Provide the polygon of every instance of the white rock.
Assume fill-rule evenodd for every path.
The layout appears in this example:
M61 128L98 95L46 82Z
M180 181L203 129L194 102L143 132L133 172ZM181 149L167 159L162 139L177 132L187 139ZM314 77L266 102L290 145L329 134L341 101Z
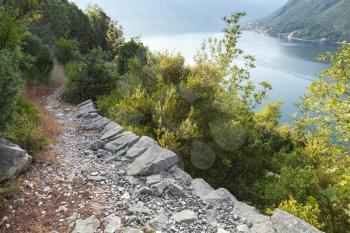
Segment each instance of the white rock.
M100 221L93 215L92 216L84 220L80 219L77 220L76 223L75 227L72 233L93 233L98 229L100 225Z
M164 209L163 208L159 210L158 215L149 222L149 225L155 229L156 230L161 231L165 228L168 221L168 218L166 214Z
M106 218L106 220L107 224L105 228L104 233L116 233L122 226L122 220L119 216L111 215Z
M275 231L274 227L273 227L269 217L261 214L257 209L244 203L240 202L236 202L234 205L233 214L237 214L240 218L244 218L248 220L253 224L250 230L253 233L268 233L275 232Z
M237 228L237 232L240 233L249 233L250 231L249 226L245 224L241 224L243 225L238 225Z
M217 233L230 233L230 232L223 229L222 228L218 228Z
M172 219L176 222L181 223L190 224L194 222L198 219L198 217L196 213L190 210L184 210L173 214L171 218Z
M203 179L199 179L201 178L197 179L194 179L191 183L193 189L197 196L198 195L199 197L203 197L215 190Z
M227 203L232 204L238 202L236 198L227 190L223 188L221 188L216 190L215 190L204 196L201 199L206 203L214 205L218 204Z
M131 197L129 193L127 192L125 192L121 197L121 199L127 200L131 199Z
M143 231L139 229L133 228L124 228L118 233L143 233Z
M162 181L162 179L161 175L157 174L159 175L152 175L147 177L146 181L146 185L149 186L153 185L154 184L158 183Z
M296 233L322 233L318 229L313 226L294 216L280 209L276 209L271 219L274 227L277 231L277 233L291 232Z

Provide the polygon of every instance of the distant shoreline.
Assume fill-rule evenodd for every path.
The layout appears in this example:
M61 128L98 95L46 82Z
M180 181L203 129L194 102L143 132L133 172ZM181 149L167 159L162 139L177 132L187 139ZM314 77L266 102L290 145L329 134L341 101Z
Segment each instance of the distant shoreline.
M299 41L316 43L325 44L345 45L350 45L350 42L331 41L327 41L327 39L325 38L321 38L317 40L315 39L306 39L293 36L291 32L289 35L285 34L281 34L279 35L270 33L263 29L263 28L254 26L256 27L251 27L243 28L243 30L248 31L252 31L257 33L266 35L277 38L282 38L290 40L294 40Z

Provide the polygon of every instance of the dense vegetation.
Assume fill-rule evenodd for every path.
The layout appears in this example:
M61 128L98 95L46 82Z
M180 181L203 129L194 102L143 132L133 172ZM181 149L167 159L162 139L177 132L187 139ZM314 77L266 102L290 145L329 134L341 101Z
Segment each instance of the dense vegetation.
M328 1L330 0L313 0L309 1L301 0L289 0L286 5L270 16L264 19L261 23L263 26L267 27L268 31L273 34L286 34L293 33L295 37L307 39L317 40L325 38L332 42L339 41L350 41L350 15L348 12L350 8L350 2L346 0Z
M2 97L0 101L0 133L34 152L42 150L45 146L36 142L47 143L37 126L39 113L25 97L24 91L49 82L47 74L51 71L54 57L64 65L68 76L62 96L68 102L77 103L90 98L96 101L100 112L140 135L148 135L156 139L161 145L173 150L181 157L182 166L195 177L203 177L215 187L226 187L239 199L253 204L268 213L272 208L281 207L327 232L338 233L350 232L350 209L349 112L350 46L344 46L338 53L320 58L330 59L332 67L323 73L311 87L299 106L303 116L297 119L293 125L279 125L280 102L267 105L256 113L255 108L262 104L271 87L267 82L255 86L250 78L250 71L254 66L254 58L245 54L236 46L240 34L239 19L244 14L237 14L225 19L224 39L208 39L197 53L194 66L187 66L181 54L152 53L138 40L125 40L120 26L112 20L98 7L92 6L84 13L73 4L63 0L48 0L39 5L34 1L0 1L1 46L0 59L0 92ZM245 61L243 66L237 66L233 61L239 59Z

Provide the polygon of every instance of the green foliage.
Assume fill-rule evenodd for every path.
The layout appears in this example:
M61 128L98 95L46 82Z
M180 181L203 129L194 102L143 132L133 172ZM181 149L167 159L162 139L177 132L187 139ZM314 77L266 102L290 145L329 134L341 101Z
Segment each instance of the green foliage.
M56 52L57 59L63 64L67 64L75 61L79 59L80 57L79 49L78 44L75 40L70 40L61 38L61 39L58 40L56 46L57 47Z
M22 148L28 151L32 155L38 157L43 150L46 149L49 143L42 129L38 128L40 117L40 112L35 108L31 102L27 100L22 96L19 100L18 104L17 115L15 119L9 123L9 124L3 132L0 132L1 137L4 137L8 139L12 142L19 145Z
M27 34L27 30L25 28L26 24L32 19L37 17L35 10L38 4L38 0L0 0L0 50L6 48L14 48L21 39Z
M350 2L346 0L331 1L325 0L310 1L296 0L289 0L286 5L270 16L264 19L261 23L264 26L273 34L282 34L293 33L293 36L300 38L315 40L326 38L330 41L349 41L350 39L349 27L350 17L348 10L350 6Z
M47 84L49 81L49 77L48 79L49 74L53 68L53 54L51 50L48 45L44 44L40 38L36 36L29 36L25 38L23 45L23 52L28 56L30 56L30 63L26 69L22 69L23 75L27 84L31 85Z
M132 39L132 40L129 41L122 44L120 48L118 49L118 53L113 62L117 65L119 74L124 75L129 69L129 63L132 58L136 58L139 63L138 66L143 66L147 64L147 50L145 46L143 44Z
M217 40L211 39L204 44L196 57L196 65L192 67L185 66L184 59L181 55L172 55L168 53L151 55L141 43L132 40L122 45L114 61L117 68L118 83L117 87L112 93L101 98L96 102L102 112L127 128L142 134L146 134L156 139L161 145L177 152L182 157L185 168L195 177L203 177L216 187L221 186L227 187L241 200L261 202L260 196L251 189L255 182L266 177L266 171L272 166L269 162L273 156L281 150L288 150L290 143L288 138L281 137L277 131L280 103L272 105L255 115L254 110L265 99L267 92L271 87L265 83L258 87L251 83L249 69L254 67L253 63L254 58L244 55L242 51L236 47L240 33L238 21L243 14L238 14L226 19L225 39ZM244 67L238 67L231 62L239 58L246 62Z
M115 76L111 74L108 67L104 61L104 52L100 49L94 49L89 52L80 62L76 63L68 64L66 68L68 79L63 94L63 98L68 101L72 103L78 103L88 99L92 99L95 100L100 97L104 95L109 94L116 86L116 80Z
M115 56L118 49L120 45L123 41L123 32L121 27L117 21L113 21L102 9L96 5L92 6L89 6L87 10L87 16L88 16L92 31L92 38L91 43L93 48L97 48L99 47L106 51L111 59Z
M20 75L19 66L19 52L20 51L16 50L13 52L5 49L0 51L0 94L1 98L0 99L0 132L5 128L10 121L14 119L17 109L17 104L21 91L22 84Z
M319 219L320 217L320 211L319 206L316 199L310 196L304 206L303 204L297 202L293 197L289 197L291 198L287 200L280 203L279 208L284 210L302 219L311 224L319 229L323 227L323 224L321 224Z

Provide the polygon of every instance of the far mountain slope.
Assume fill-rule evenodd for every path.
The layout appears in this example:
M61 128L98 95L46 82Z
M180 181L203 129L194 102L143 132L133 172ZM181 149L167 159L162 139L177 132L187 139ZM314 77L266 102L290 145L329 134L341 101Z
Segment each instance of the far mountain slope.
M319 40L325 38L330 41L350 41L350 0L289 0L285 5L270 16L262 20L261 25L266 27L271 34L288 34L293 33L293 36L301 38Z

